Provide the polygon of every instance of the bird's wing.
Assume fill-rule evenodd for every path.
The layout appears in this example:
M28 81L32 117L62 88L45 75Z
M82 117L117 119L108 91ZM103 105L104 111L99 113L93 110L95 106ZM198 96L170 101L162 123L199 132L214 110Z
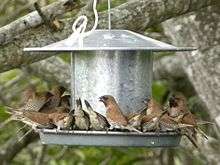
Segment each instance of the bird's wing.
M97 120L104 125L107 125L105 126L110 127L110 125L105 117L97 112L93 111L97 114Z

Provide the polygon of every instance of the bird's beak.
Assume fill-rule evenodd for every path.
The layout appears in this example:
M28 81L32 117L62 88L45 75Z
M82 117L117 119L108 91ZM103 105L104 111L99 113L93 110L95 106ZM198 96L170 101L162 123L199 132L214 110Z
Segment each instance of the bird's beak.
M103 97L99 97L99 101L104 102L104 98Z
M147 105L149 103L150 99L150 98L146 98L143 102L145 102L143 103Z
M172 95L169 99L170 104L171 103L174 103L175 101L175 97L173 96Z

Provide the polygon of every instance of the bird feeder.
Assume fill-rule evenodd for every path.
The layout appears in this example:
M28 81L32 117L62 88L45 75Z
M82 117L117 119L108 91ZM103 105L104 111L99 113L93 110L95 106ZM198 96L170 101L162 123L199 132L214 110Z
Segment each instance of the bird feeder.
M128 30L112 30L109 23L109 29L99 30L95 30L88 36L83 38L81 43L72 41L70 37L63 40L43 47L25 48L24 51L29 52L69 52L71 56L71 85L72 105L74 109L75 98L80 97L89 101L96 111L102 114L105 114L105 107L97 101L99 97L106 94L114 96L118 102L122 110L125 115L136 111L143 107L143 101L147 98L151 96L153 61L153 52L176 51L190 51L195 50L195 48L189 47L176 47ZM134 146L139 147L143 146L152 147L174 147L178 145L182 136L174 132L162 133L147 133L121 132L79 131L73 130L69 131L65 130L55 131L57 130L42 129L40 132L41 141L45 144L77 145L110 146Z

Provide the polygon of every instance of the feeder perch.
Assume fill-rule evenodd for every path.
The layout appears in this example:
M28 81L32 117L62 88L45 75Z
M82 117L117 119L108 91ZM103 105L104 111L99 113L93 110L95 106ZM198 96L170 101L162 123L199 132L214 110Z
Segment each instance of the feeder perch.
M121 109L125 115L136 111L143 107L143 101L151 95L153 61L153 52L174 51L191 51L196 49L192 47L176 47L136 33L128 30L111 30L111 24L109 23L109 30L95 30L90 35L83 38L81 43L73 41L71 37L44 47L24 48L24 51L29 52L57 52L69 52L71 55L71 86L72 108L74 108L75 99L80 97L89 101L96 111L102 114L105 114L105 108L102 104L98 102L98 98L103 95L113 95L119 103ZM98 146L119 146L148 147L173 147L178 146L181 138L179 134L172 132L156 133L152 132L146 133L125 132L79 131L73 130L69 131L63 130L58 131L46 129L41 129L39 132L42 143L47 144Z

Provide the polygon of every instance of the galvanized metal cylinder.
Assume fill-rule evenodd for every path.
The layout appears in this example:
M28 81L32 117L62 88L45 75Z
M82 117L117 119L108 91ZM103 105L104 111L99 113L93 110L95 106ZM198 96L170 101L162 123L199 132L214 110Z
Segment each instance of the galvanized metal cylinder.
M103 95L111 95L115 97L121 108L124 114L128 114L132 112L138 111L143 105L144 100L151 95L153 59L151 51L128 51L85 51L79 54L75 54L75 64L73 69L75 73L72 77L72 82L75 82L75 97L80 97L89 101L96 111L100 113L105 114L105 108L103 103L99 102L98 98Z

